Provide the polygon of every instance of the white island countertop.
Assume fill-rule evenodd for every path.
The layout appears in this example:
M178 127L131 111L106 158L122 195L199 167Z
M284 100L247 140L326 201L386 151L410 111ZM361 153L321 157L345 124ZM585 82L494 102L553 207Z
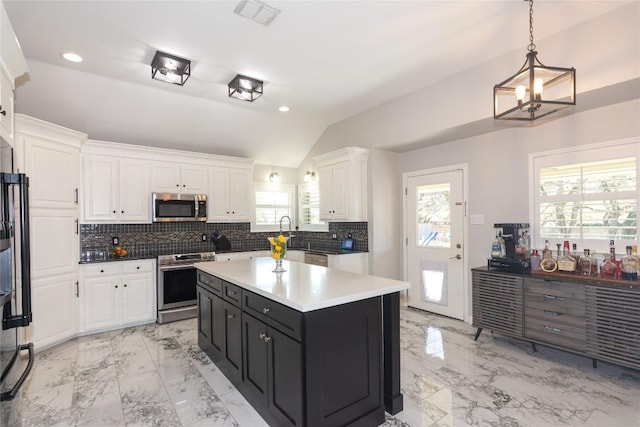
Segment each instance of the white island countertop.
M266 257L247 260L234 260L222 262L203 262L194 264L196 268L245 289L299 311L306 312L330 307L405 290L410 287L410 283L375 276L359 274L336 269L283 260L284 273L272 273L276 263L272 258Z

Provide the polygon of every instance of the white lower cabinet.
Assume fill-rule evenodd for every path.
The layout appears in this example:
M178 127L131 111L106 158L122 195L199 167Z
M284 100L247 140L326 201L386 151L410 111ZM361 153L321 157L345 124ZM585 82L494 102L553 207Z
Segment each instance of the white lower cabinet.
M78 331L78 322L77 273L70 273L35 279L32 280L32 305L33 321L27 332L27 340L32 341L38 351L67 340L76 336Z
M156 284L155 259L147 260L117 261L103 263L83 265L83 281L80 291L82 300L81 325L83 333L119 328L124 326L151 322L155 320L156 296Z
M351 254L328 255L328 267L360 274L368 274L368 253L355 253Z
M285 259L289 261L304 262L304 253L303 251L295 250L287 250L286 256ZM266 256L270 256L269 252Z

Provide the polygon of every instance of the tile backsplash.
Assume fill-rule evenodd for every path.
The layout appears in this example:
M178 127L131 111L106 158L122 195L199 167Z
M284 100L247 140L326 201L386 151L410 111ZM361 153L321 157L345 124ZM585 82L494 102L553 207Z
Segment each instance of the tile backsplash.
M81 251L112 249L112 237L118 237L120 246L127 249L131 256L151 256L182 253L206 252L216 250L211 237L215 230L228 238L233 250L246 250L269 249L268 237L273 236L278 232L250 232L250 223L217 223L186 222L182 223L120 224L84 224L80 225ZM290 248L308 248L327 251L340 251L340 240L347 239L350 232L354 241L354 251L368 251L368 222L329 222L329 232L292 231L293 237L288 244ZM208 238L202 242L203 233ZM336 234L336 239L331 238Z

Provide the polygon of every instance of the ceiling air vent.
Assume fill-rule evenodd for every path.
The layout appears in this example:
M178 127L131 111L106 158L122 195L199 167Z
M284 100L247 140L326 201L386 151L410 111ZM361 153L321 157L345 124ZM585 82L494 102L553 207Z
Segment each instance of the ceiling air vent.
M267 4L257 0L242 0L235 9L234 13L241 16L266 26L270 25L280 12L280 10L268 5Z

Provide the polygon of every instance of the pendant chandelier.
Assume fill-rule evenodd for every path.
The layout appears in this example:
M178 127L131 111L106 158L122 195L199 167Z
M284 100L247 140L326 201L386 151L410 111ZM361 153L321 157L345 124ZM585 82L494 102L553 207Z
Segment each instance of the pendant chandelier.
M576 104L575 77L575 68L547 67L538 60L533 35L533 0L529 0L529 22L530 42L525 62L518 72L501 83L494 86L494 119L507 120L533 121Z

